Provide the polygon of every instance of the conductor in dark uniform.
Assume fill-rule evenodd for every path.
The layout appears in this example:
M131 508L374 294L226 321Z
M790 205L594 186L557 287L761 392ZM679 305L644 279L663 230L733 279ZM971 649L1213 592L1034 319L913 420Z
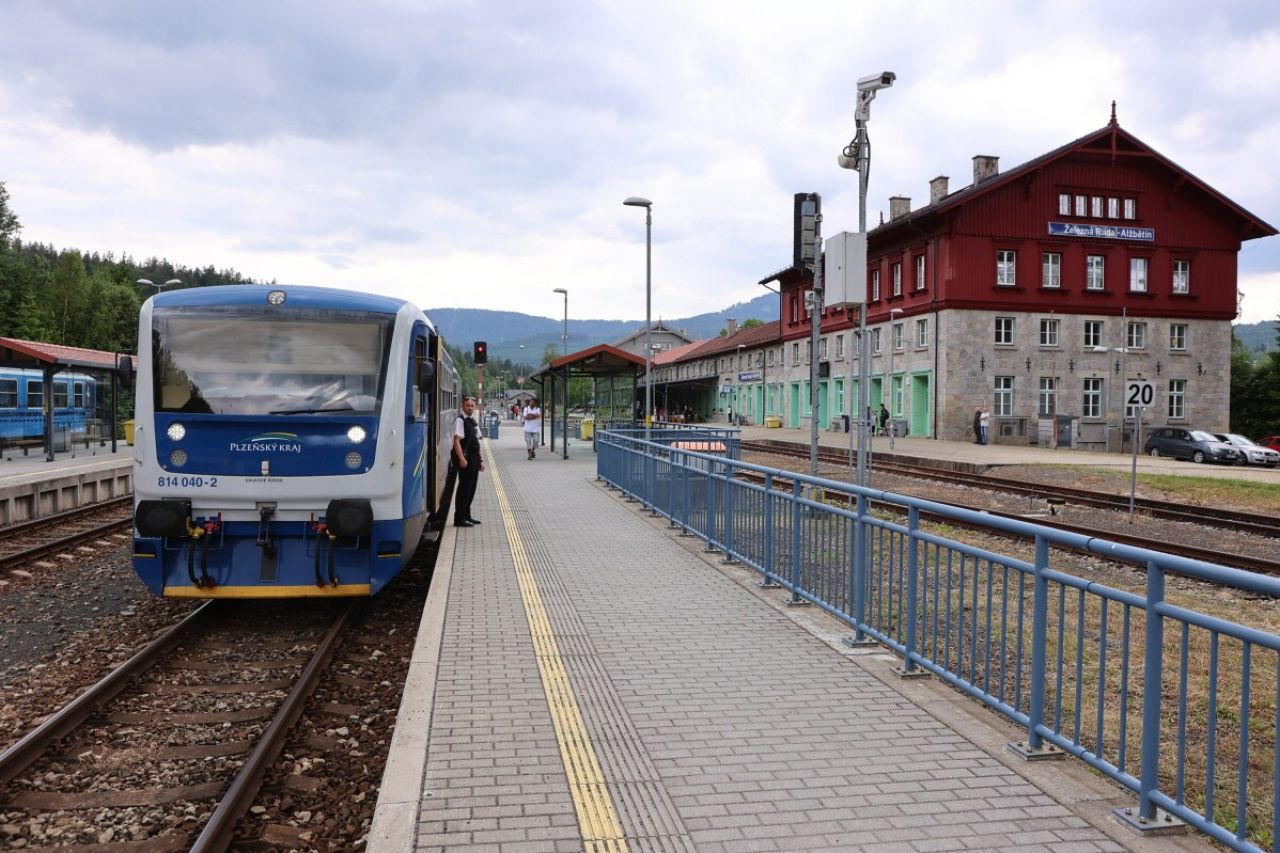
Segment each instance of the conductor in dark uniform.
M457 492L454 511L454 526L459 527L471 527L481 523L471 516L471 506L477 487L479 474L484 468L481 454L478 425L473 417L477 403L473 397L467 397L463 402L462 412L455 421L452 462L458 471Z

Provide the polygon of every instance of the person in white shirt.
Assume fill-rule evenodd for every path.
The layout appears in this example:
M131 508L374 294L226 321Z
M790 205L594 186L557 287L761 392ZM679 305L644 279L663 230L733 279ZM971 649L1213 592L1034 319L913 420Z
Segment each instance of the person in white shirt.
M536 398L531 398L528 404L522 411L523 431L529 460L536 458L536 449L540 438L542 413Z

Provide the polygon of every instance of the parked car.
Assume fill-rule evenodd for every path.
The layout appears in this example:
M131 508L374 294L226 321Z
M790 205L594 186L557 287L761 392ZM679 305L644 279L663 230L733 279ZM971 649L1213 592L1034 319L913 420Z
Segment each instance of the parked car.
M1220 441L1210 433L1178 427L1164 427L1153 430L1144 444L1144 452L1154 457L1165 456L1182 459L1189 459L1197 463L1216 462L1231 464L1239 460L1242 455L1239 449L1229 443Z
M1268 436L1258 440L1256 443L1261 446L1280 451L1280 436Z
M1280 450L1264 447L1239 434L1214 434L1219 441L1227 442L1238 448L1243 455L1241 463L1274 467L1280 466Z

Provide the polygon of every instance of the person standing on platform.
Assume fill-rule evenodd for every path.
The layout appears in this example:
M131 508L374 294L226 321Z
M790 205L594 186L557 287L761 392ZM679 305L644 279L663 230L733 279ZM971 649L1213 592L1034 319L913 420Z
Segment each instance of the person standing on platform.
M982 407L980 418L981 442L984 446L989 444L989 430L990 414L988 408Z
M982 433L981 429L982 417L982 407L976 407L973 415L972 426L974 434L974 442L978 444L982 444Z
M536 398L531 398L528 404L522 411L523 433L527 449L527 458L531 460L536 458L536 450L541 434L542 413Z
M888 425L890 418L890 412L882 401L880 405L880 409L878 414L880 431L880 436L886 436L888 433Z
M476 408L475 397L466 397L463 402L463 411L455 421L453 444L452 463L458 470L458 483L454 514L454 526L459 527L471 527L481 523L471 516L471 506L477 487L479 474L485 469L482 461L478 426L473 416Z

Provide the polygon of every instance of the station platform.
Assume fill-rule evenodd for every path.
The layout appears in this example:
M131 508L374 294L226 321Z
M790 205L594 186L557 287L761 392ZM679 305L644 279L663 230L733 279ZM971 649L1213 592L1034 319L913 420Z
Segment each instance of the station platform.
M481 526L445 531L367 847L370 851L894 851L958 850L1023 851L1210 850L1199 836L1138 837L1112 819L1112 808L1134 805L1133 797L1072 761L1026 763L1005 747L1024 733L932 678L899 680L897 657L878 647L846 648L847 628L815 608L788 608L786 593L758 588L756 574L722 560L597 482L590 443L571 441L568 460L544 450L528 461L518 430L484 442L486 464L473 510Z
M100 445L95 443L56 453L52 461L48 460L42 448L34 448L25 454L18 448L5 448L0 458L0 526L16 523L131 494L133 485L134 448L120 441L113 454L110 441Z

